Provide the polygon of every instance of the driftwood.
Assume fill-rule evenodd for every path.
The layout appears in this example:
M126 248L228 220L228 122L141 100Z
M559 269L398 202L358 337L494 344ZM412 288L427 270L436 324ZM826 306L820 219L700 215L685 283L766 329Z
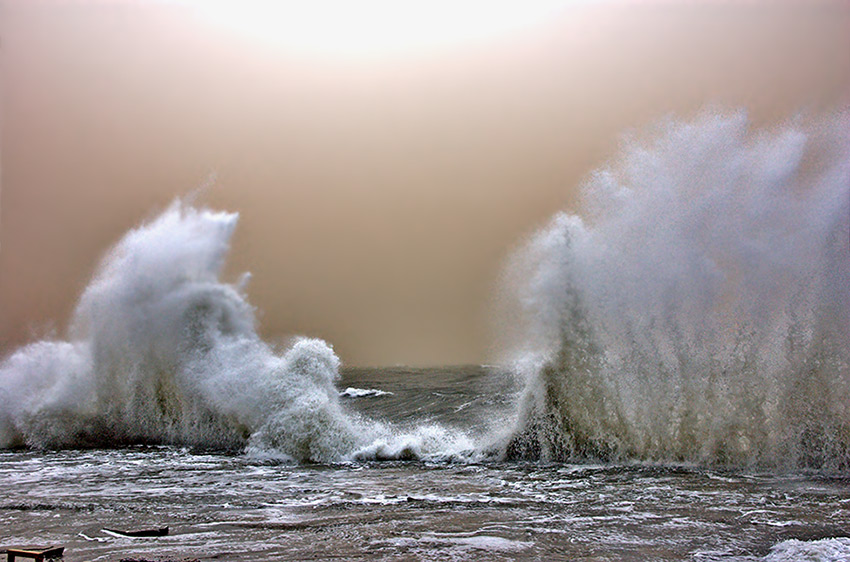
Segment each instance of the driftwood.
M158 537L167 536L169 533L169 527L165 526L160 528L152 529L133 530L127 531L114 529L104 528L103 531L127 537Z

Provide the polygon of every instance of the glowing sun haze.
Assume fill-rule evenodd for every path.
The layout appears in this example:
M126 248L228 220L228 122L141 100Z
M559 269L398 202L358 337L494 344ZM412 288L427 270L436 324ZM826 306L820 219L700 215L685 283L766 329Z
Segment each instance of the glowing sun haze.
M218 25L272 45L312 53L341 56L384 56L449 46L505 34L544 20L563 8L566 0L311 0L182 0L194 11Z

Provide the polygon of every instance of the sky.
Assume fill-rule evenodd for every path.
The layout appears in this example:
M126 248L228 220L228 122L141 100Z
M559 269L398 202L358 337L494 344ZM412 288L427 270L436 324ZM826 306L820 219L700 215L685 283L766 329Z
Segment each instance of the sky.
M621 138L670 115L686 118L706 107L745 108L756 123L770 125L797 115L827 112L850 105L850 2L472 2L357 2L285 3L268 10L259 2L205 3L132 0L0 0L0 355L39 337L63 337L76 301L106 251L128 230L200 187L200 203L241 214L224 280L234 281L243 270L253 274L248 290L263 338L275 343L297 333L327 339L346 365L435 365L488 362L498 358L494 335L508 319L493 320L497 288L507 256L557 211L577 209L577 190L583 178L615 156Z

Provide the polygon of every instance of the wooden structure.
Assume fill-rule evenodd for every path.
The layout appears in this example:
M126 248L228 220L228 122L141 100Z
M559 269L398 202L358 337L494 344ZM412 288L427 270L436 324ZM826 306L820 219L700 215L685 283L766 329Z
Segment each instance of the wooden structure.
M53 546L44 548L31 548L25 549L7 548L7 562L13 562L19 558L27 558L34 559L35 562L43 562L48 559L61 558L64 552L64 547L58 547Z

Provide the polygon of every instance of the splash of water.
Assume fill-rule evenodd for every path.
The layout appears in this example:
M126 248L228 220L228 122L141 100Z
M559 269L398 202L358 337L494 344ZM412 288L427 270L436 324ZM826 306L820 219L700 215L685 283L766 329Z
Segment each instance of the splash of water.
M358 458L416 457L472 447L463 437L441 428L421 428L408 435L386 425L359 418L344 409L334 383L339 377L340 361L328 344L318 339L299 338L281 354L257 337L254 313L244 294L245 275L236 285L219 281L237 221L235 214L199 209L177 201L157 218L127 233L107 256L77 304L67 341L42 341L23 347L0 363L0 448L19 446L51 448L152 443L166 443L241 450L283 458L326 462Z
M525 382L516 428L502 446L506 456L558 459L633 459L758 467L850 469L850 115L840 115L816 124L790 124L778 130L752 133L747 115L711 113L691 123L667 122L650 143L630 142L620 161L594 174L583 187L584 217L562 212L517 256L518 299L526 322L524 341L518 352Z

